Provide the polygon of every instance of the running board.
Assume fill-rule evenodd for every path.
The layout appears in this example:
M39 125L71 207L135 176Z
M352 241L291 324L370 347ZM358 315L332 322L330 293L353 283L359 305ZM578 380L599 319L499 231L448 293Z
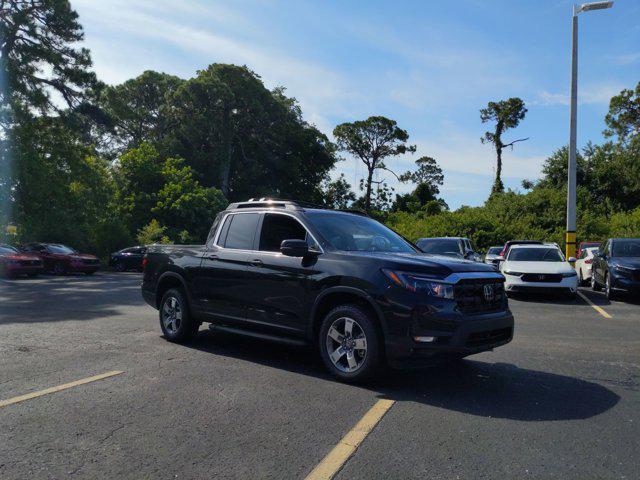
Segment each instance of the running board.
M231 327L227 326L210 324L209 329L215 331L221 331L234 334L237 334L274 342L282 343L294 346L305 346L308 344L303 340L280 336L256 332L244 329Z

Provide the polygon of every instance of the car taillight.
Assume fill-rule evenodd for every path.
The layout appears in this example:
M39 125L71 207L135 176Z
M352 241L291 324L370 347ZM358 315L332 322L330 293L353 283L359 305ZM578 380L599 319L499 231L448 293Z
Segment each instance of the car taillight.
M143 270L145 269L148 264L148 258L146 257L144 257L142 261L142 266Z
M588 259L583 263L588 264L592 264L593 260L594 259Z

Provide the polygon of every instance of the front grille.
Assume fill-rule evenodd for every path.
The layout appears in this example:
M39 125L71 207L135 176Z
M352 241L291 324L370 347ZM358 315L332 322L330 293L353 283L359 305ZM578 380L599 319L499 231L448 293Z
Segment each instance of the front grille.
M454 297L460 311L466 314L478 314L501 310L502 308L504 293L503 279L487 278L489 279L472 279L462 280L454 286ZM488 288L485 292L485 286Z
M521 280L527 282L537 282L552 283L556 283L561 282L563 278L561 274L538 274L534 273L530 274L528 273L522 275Z
M512 327L481 332L471 333L467 338L466 347L470 348L485 347L498 344L509 340L512 335Z

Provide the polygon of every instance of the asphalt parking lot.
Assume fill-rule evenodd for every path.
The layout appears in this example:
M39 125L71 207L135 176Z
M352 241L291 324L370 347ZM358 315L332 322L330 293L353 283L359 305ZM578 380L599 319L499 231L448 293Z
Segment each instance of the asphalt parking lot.
M600 311L580 297L573 301L550 298L524 298L509 300L517 322L513 343L453 365L412 372L394 372L365 387L340 384L326 374L320 361L308 350L214 332L203 326L195 342L189 346L171 345L161 337L156 312L144 304L139 294L140 275L99 273L94 276L45 277L0 282L0 478L305 478L379 400L391 400L389 409L334 478L432 478L436 479L515 478L638 478L640 442L640 303L607 302L601 293L581 291ZM6 405L2 401L109 372L113 375Z

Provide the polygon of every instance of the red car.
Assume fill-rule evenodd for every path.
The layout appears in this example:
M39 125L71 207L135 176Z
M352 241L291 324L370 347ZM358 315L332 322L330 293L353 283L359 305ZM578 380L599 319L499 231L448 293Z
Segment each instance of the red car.
M584 242L580 242L578 249L577 255L577 259L581 257L581 253L583 249L593 247L600 247L601 243L602 242L592 241L586 241Z
M71 248L61 244L31 243L23 246L23 251L35 254L42 260L45 270L50 271L58 275L69 273L84 273L88 275L95 273L99 269L100 265L99 259L96 256L88 254L82 254Z
M35 255L23 253L14 247L7 245L0 245L0 275L11 278L21 275L26 275L33 277L37 275L43 271L43 264L39 257Z

